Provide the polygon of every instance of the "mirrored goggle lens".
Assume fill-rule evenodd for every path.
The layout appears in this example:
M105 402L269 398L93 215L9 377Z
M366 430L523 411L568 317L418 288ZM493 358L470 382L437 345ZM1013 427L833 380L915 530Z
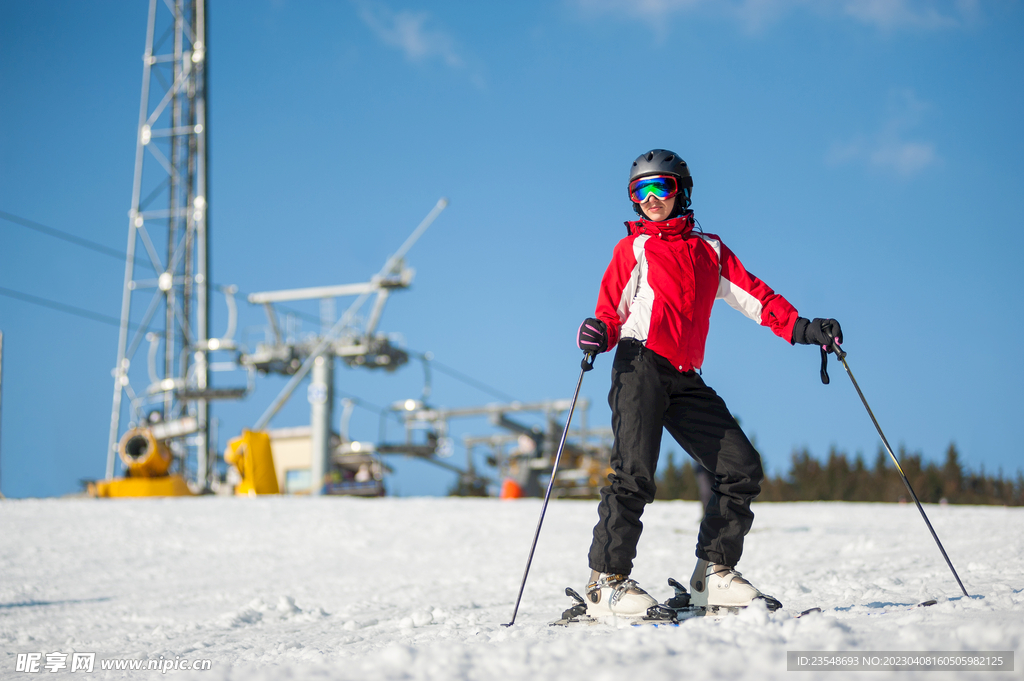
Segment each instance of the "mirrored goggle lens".
M652 195L661 200L669 198L678 193L678 184L675 177L669 176L655 176L636 180L629 185L629 194L632 201L641 203Z

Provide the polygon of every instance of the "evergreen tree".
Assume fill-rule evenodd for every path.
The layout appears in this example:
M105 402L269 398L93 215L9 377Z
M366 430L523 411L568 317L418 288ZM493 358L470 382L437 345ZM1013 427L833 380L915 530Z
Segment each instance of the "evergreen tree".
M943 496L951 503L960 503L963 495L964 474L959 459L959 453L956 447L955 443L951 442L947 450L945 462L942 469L943 485Z

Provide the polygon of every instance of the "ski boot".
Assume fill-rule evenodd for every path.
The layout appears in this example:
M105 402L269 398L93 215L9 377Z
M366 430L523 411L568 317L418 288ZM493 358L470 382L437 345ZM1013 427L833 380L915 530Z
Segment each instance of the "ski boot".
M691 605L705 608L711 615L723 609L733 611L747 606L756 601L762 601L770 612L783 607L778 600L759 591L736 570L728 566L716 564L700 559L697 563L691 581Z
M612 616L644 618L651 607L658 605L658 602L626 575L592 572L591 579L586 588L585 594L587 606L586 614L592 617Z

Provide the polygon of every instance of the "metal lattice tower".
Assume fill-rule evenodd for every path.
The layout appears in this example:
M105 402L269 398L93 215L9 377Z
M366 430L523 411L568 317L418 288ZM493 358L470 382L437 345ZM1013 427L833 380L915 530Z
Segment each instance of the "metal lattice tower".
M126 428L159 416L173 453L198 488L208 488L211 466L209 427L209 353L217 348L217 340L208 338L210 280L208 248L207 119L206 0L150 0L132 195L121 316L106 469L107 480L114 476L118 438ZM132 364L143 340L149 340L148 371ZM145 312L132 318L133 306ZM127 405L128 424L121 422Z

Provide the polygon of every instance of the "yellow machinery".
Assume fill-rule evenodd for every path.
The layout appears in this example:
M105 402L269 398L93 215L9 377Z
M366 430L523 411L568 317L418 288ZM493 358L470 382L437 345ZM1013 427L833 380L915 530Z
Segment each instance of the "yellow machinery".
M236 494L250 496L279 493L279 487L274 465L269 436L266 432L243 429L242 435L229 441L224 457L225 462L236 467L243 480L236 487Z
M168 475L168 470L174 458L165 443L156 439L148 428L137 428L128 431L122 438L118 447L119 455L127 470L128 477L89 483L89 493L96 497L140 497L163 496L188 496L192 494L181 475Z

